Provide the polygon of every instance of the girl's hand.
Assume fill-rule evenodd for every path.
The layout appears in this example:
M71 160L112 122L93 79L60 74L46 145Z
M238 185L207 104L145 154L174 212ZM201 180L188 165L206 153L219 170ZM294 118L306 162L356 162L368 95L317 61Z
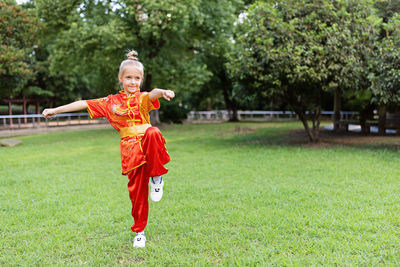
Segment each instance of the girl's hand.
M51 118L55 116L57 114L68 112L71 112L81 110L87 108L87 104L85 100L79 100L72 103L54 108L45 109L42 113L42 115L46 118Z
M45 109L42 113L42 115L46 118L51 118L55 116L57 114L54 108L49 108L51 109Z
M175 93L171 90L168 90L156 88L149 93L149 100L153 102L154 101L157 99L162 97L168 101L175 97Z
M167 100L169 101L173 98L175 97L175 93L171 90L164 90L162 93L162 97Z

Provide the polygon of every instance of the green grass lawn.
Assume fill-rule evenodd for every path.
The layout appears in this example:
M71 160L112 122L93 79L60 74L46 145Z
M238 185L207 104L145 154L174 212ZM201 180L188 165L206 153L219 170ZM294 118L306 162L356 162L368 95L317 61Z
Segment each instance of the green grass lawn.
M23 137L23 145L11 148L0 148L0 265L97 265L189 266L230 265L248 266L283 265L400 266L400 159L398 155L400 137L393 137L383 145L371 144L359 145L333 144L312 146L299 142L287 142L293 135L293 130L301 129L300 123L242 123L236 124L182 125L167 126L162 129L172 161L168 165L169 173L163 177L166 183L163 201L150 204L149 222L146 231L147 241L145 250L132 248L133 233L129 230L133 220L130 214L131 208L127 190L127 177L120 175L119 136L114 130L75 131Z

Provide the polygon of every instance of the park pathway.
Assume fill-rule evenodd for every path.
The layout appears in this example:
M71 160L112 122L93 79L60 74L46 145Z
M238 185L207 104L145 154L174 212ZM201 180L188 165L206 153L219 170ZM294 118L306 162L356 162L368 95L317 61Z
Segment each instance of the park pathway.
M80 130L101 129L105 129L110 128L112 127L108 124L103 123L99 123L97 124L75 125L60 126L52 127L40 127L24 128L4 129L0 131L0 138L6 138L20 136L25 136L29 135L42 134L54 132L60 132L74 130Z

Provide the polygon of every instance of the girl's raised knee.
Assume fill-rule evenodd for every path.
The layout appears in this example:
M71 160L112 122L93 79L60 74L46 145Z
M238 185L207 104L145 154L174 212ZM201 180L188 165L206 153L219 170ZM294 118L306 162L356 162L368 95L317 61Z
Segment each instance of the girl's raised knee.
M150 127L146 130L145 135L152 136L161 134L160 130L156 127Z

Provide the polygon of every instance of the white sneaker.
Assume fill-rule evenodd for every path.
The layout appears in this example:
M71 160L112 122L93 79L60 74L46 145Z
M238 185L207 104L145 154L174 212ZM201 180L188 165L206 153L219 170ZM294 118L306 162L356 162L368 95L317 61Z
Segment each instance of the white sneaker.
M141 233L137 233L134 239L133 247L142 248L146 247L145 246L146 238L144 232L139 232Z
M151 187L150 197L153 202L157 202L160 201L163 195L163 190L164 182L161 175L157 177L154 177L150 179L150 183Z

